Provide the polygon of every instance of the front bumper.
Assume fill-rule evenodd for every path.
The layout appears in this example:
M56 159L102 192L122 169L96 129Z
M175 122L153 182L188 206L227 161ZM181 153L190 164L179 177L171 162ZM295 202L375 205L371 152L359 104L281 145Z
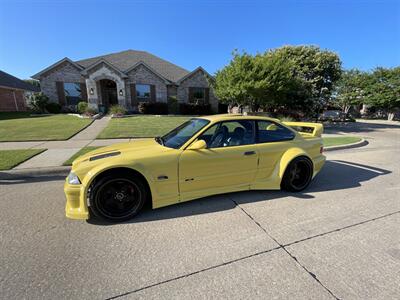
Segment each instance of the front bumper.
M72 219L78 219L85 220L89 218L89 214L88 209L87 202L84 195L86 195L85 188L82 184L78 185L71 185L66 181L64 185L64 190L66 197L66 208L65 206L66 217Z

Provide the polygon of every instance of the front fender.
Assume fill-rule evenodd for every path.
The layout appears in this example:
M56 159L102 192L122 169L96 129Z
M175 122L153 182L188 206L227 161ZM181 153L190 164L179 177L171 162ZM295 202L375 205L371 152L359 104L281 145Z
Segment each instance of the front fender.
M153 196L154 192L154 188L152 183L153 179L146 171L144 167L139 163L135 163L127 165L122 163L118 164L103 163L96 166L91 169L82 179L82 183L80 191L80 197L79 201L80 203L80 207L86 212L88 208L87 197L88 190L91 184L96 177L102 173L106 171L111 169L122 168L130 169L134 171L139 172L146 180L150 188L150 191Z

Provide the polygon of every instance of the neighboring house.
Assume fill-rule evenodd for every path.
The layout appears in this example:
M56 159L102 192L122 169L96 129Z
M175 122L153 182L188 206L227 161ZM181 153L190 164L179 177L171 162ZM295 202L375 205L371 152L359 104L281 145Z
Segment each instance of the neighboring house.
M35 92L39 92L40 88L32 85L17 78L7 73L0 71L0 111L27 111L26 94L28 93Z
M117 104L121 105L132 111L137 111L139 102L162 102L167 103L170 97L176 97L179 103L199 103L210 104L213 112L218 112L218 102L209 86L209 81L212 77L200 66L191 72L151 54L144 51L128 50L120 52L77 61L65 58L34 75L33 78L40 80L42 92L48 96L51 101L58 102L63 106L76 105L79 100L88 101L90 107L97 109Z

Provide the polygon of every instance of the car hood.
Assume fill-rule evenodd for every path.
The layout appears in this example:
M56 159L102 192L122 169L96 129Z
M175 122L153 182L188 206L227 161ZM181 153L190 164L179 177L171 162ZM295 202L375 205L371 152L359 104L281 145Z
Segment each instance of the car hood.
M171 150L171 149L163 146L158 143L153 139L141 139L139 140L135 140L128 142L123 143L119 143L97 149L89 152L79 157L73 162L73 166L75 166L82 162L87 161L91 159L94 161L99 160L99 161L108 157L112 157L129 154L131 158L133 153L135 158L139 158L142 156L146 156L150 155L159 154L163 152Z

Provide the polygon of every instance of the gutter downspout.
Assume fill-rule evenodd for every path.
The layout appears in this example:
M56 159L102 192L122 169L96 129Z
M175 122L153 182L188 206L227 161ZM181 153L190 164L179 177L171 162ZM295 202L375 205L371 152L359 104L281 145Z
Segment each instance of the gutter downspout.
M16 110L17 111L19 111L16 98L15 91L14 89L13 92L13 96L15 104Z

